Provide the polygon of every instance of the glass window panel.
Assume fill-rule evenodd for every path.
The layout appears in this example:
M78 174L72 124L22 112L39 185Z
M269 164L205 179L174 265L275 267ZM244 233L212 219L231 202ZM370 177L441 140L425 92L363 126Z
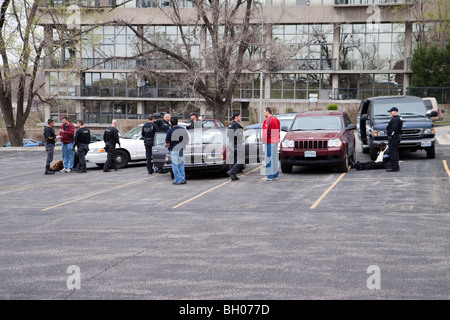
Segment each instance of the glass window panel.
M382 32L388 33L392 32L392 24L390 23L383 23L379 25L380 29L380 32L384 33Z
M121 57L126 57L127 55L127 45L116 45L116 56Z
M383 42L387 43L392 41L392 34L390 33L380 33L379 36L379 42Z
M378 54L380 59L389 59L391 55L391 44L389 43L380 43L379 45L379 49Z

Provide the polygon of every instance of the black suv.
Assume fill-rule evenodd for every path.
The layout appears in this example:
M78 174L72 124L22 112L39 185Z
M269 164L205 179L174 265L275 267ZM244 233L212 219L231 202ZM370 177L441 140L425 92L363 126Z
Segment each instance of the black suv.
M376 160L379 144L382 142L388 143L387 134L387 125L390 120L390 115L388 111L391 107L397 107L402 118L403 124L401 135L400 150L407 150L412 151L425 150L427 154L427 158L435 158L435 132L431 118L436 115L436 111L428 111L422 99L422 98L411 96L383 96L369 98L362 100L359 108L357 122L358 136L361 141L362 149L363 153L369 153L372 160Z

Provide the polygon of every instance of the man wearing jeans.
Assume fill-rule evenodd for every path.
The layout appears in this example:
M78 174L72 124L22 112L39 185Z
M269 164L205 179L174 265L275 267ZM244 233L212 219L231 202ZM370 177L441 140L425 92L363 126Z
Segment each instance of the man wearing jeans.
M175 116L170 119L172 127L167 133L165 141L170 153L171 160L172 164L172 169L174 176L174 180L173 184L178 185L182 184L186 184L185 175L184 162L185 164L185 152L186 146L189 141L189 136L186 130L178 125L178 118Z
M265 148L266 177L261 180L270 181L277 180L279 175L278 168L279 164L278 151L278 145L280 141L280 123L278 119L272 115L272 111L270 107L266 107L264 111L264 115L266 118L262 126L262 138Z
M74 160L74 155L73 146L75 131L75 127L69 120L66 115L62 120L61 130L59 134L61 138L62 146L62 152L63 162L64 168L59 172L64 172L69 173L73 170Z

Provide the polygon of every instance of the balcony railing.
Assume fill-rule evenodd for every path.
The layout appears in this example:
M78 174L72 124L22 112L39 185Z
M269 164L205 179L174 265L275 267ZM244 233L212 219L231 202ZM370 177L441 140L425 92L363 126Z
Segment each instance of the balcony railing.
M400 4L404 4L408 1L404 0L335 0L335 5L373 5L371 4L378 5L385 5Z
M147 86L141 87L132 87L110 86L77 86L76 89L77 95L81 97L114 97L145 98L166 98L173 99L192 98L194 97L193 93L189 90L180 90L176 88L158 87L151 87Z

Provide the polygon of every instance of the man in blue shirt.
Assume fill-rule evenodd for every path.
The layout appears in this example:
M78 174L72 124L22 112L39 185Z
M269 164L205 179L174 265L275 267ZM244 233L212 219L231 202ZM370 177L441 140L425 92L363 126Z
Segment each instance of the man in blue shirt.
M173 184L179 185L180 184L186 184L185 175L184 162L185 164L185 152L186 146L189 141L189 136L186 130L178 125L178 118L175 116L170 119L172 127L167 133L165 141L170 153L171 160L172 164L172 169L174 176L174 180Z

